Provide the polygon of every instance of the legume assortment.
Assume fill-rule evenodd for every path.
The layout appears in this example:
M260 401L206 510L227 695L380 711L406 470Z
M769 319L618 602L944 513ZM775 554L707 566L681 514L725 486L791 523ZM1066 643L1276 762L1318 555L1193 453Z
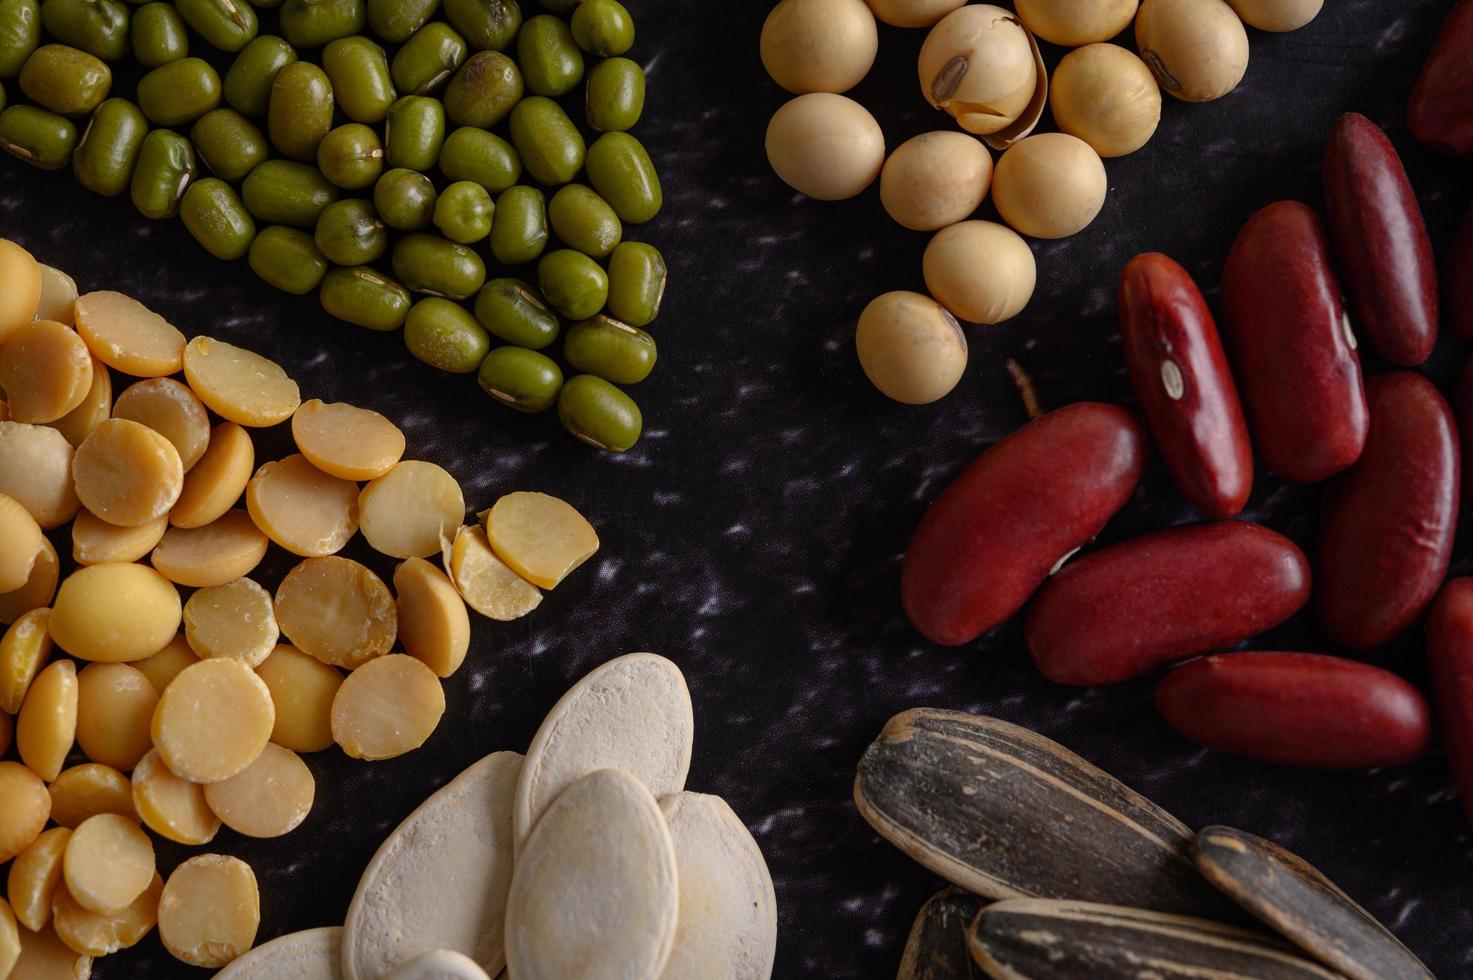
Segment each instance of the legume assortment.
M0 860L17 859L6 889L22 926L87 960L137 944L157 923L166 949L185 962L218 969L252 948L262 899L250 867L226 854L196 855L164 877L155 868L152 834L194 847L210 842L222 824L255 838L287 835L309 815L316 795L312 773L298 755L337 746L354 759L386 759L417 749L435 732L446 706L442 684L464 664L472 634L468 607L503 621L525 615L599 548L597 533L571 505L537 492L506 495L470 526L459 482L435 464L404 458L406 437L390 420L365 408L307 400L280 366L246 349L204 336L189 340L161 317L121 293L83 293L12 242L0 240L0 289L8 331L0 347L0 375L18 418L0 421L0 669L0 753L14 741L21 762L0 762ZM404 561L393 575L394 591L368 567L338 554L361 530L369 548ZM250 429L289 424L299 454L259 461ZM254 578L271 542L302 559L279 583ZM458 355L442 314L428 316L424 342ZM44 531L69 527L74 566L62 563ZM112 398L112 370L141 377ZM455 311L485 337L470 312L433 297ZM88 762L65 768L75 745ZM68 423L87 406L86 426ZM440 556L445 570L419 556Z
M641 65L626 56L635 43L635 22L619 0L544 5L553 13L524 12L517 0L447 2L438 21L434 3L296 0L253 6L239 0L167 0L131 8L114 0L12 0L0 5L0 79L16 79L23 102L0 99L0 148L42 169L72 168L80 185L106 196L128 192L141 214L156 221L178 215L200 246L224 261L244 260L261 279L290 294L317 294L326 313L370 330L403 330L409 353L450 373L476 374L493 344L548 348L480 317L477 295L487 278L518 277L577 300L548 303L551 333L601 314L646 328L657 316L667 272L655 246L637 242L641 261L615 260L616 246L661 209L662 193L654 165L632 130L643 112L646 80ZM586 443L618 452L637 441L643 417L623 392L569 431ZM517 411L544 411L555 405L564 378L502 354L493 374L511 371L521 387L553 385L545 397L514 402ZM562 250L569 253L544 279L536 260ZM589 438L599 427L620 429L618 439ZM569 381L586 369L567 356ZM580 112L564 106L581 89ZM626 371L619 386L643 380Z
M879 178L881 203L898 225L934 235L926 252L924 278L931 298L959 321L992 325L1018 316L1033 296L1037 275L1030 246L1020 235L1045 241L1075 235L1091 225L1107 200L1106 159L1135 153L1153 137L1161 116L1163 91L1187 103L1214 100L1235 89L1248 67L1249 45L1243 21L1266 30L1297 30L1315 17L1323 0L1021 0L1005 5L948 0L779 0L771 10L760 34L760 57L772 81L795 96L774 112L765 135L766 158L780 180L816 201L855 198ZM862 369L882 394L904 404L928 404L948 395L965 370L967 355L911 298L901 303L891 291L871 302L860 316L855 342ZM876 21L899 28L927 28L917 62L920 95L958 128L916 134L886 155L886 135L865 106L843 95L868 75L885 34ZM588 149L589 180L627 222L632 201L604 191L598 177L611 167L628 174L641 170L637 152L604 145L613 132ZM1050 73L1037 39L1070 49ZM974 218L989 198L1007 227ZM1034 133L1047 105L1060 132ZM1133 24L1137 53L1111 41Z

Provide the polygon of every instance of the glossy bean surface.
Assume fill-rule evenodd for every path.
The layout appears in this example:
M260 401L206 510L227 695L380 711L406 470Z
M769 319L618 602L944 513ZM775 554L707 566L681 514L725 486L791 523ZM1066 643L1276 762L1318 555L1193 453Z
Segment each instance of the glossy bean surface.
M924 515L907 549L901 572L901 601L913 625L932 642L953 646L969 642L1016 613L1063 557L1095 536L1132 495L1140 479L1147 454L1145 431L1132 415L1117 406L1086 402L1070 405L1044 415L983 452L942 491Z
M1358 326L1372 348L1392 363L1407 367L1420 365L1431 353L1437 338L1439 309L1435 262L1420 206L1396 150L1383 131L1360 113L1346 113L1335 122L1325 151L1322 169L1327 221L1344 286Z
M103 102L93 114L74 152L72 162L74 174L81 185L99 194L116 197L128 189L142 144L148 132L148 121L137 106L124 98L112 98Z
M1359 358L1331 265L1326 238L1320 220L1306 204L1284 200L1262 209L1247 222L1232 246L1223 272L1222 295L1227 345L1257 451L1267 466L1290 481L1309 483L1325 479L1356 462L1365 443L1368 421Z
M1212 314L1191 276L1177 262L1158 252L1135 256L1125 267L1119 284L1118 303L1124 351L1133 388L1167 468L1180 492L1203 513L1212 517L1230 517L1241 511L1253 486L1252 449L1239 397Z
M1420 616L1439 589L1450 560L1457 518L1461 466L1458 437L1450 408L1435 387L1418 373L1402 371L1374 376L1367 384L1371 432L1360 460L1330 485L1321 511L1316 565L1316 613L1331 640L1356 650L1368 650L1392 639Z
M1240 521L1220 521L1174 528L1127 540L1066 563L1043 587L1029 610L1025 634L1028 648L1041 672L1055 682L1082 685L1113 683L1143 674L1196 654L1226 648L1282 623L1305 605L1310 595L1310 569L1306 557L1292 541L1263 526Z
M1156 689L1155 702L1162 715L1181 735L1210 748L1261 761L1303 767L1332 769L1365 768L1408 764L1426 752L1430 736L1430 714L1424 697L1403 678L1374 666L1336 657L1296 652L1250 652L1207 656L1171 671Z
M1473 152L1473 0L1457 0L1444 22L1413 89L1407 112L1407 124L1413 136L1423 145L1440 152L1458 154Z

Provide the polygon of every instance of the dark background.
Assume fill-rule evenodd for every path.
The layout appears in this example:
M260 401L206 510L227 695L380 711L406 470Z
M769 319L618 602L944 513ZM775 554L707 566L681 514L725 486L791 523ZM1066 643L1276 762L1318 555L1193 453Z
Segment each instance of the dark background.
M673 278L656 334L662 362L634 393L646 411L645 439L624 456L599 455L569 440L551 417L519 418L492 402L468 379L447 377L409 358L400 340L331 321L310 298L287 298L259 282L245 264L212 260L176 221L146 222L125 199L106 200L8 158L0 159L0 231L76 277L82 288L128 290L185 330L237 341L282 361L309 397L354 401L388 414L408 432L410 456L438 461L462 480L472 510L515 488L565 496L597 524L601 552L518 624L478 623L468 665L446 684L450 710L425 748L393 762L353 763L334 750L308 758L318 778L317 808L301 829L278 841L247 841L225 830L209 848L245 857L261 880L263 941L296 929L340 923L360 872L386 833L431 791L487 751L524 748L546 711L567 686L596 664L633 649L661 651L685 669L696 703L697 739L689 787L726 796L758 837L776 881L780 912L777 977L891 976L916 908L941 882L878 838L856 815L849 794L857 757L891 714L921 704L984 712L1033 727L1074 749L1196 826L1226 822L1270 837L1311 859L1390 926L1444 978L1473 974L1473 850L1440 752L1408 769L1362 773L1301 772L1234 760L1187 744L1153 714L1150 680L1091 691L1051 685L1032 670L1015 623L964 649L932 648L907 626L898 606L898 559L926 503L969 458L1026 420L1005 363L1012 359L1033 378L1046 408L1081 399L1130 401L1114 318L1114 280L1131 254L1160 249L1183 261L1215 301L1222 260L1238 227L1258 207L1287 196L1318 204L1320 147L1335 116L1356 109L1383 125L1403 152L1441 250L1470 200L1469 162L1436 158L1409 143L1402 107L1448 0L1332 0L1308 28L1280 37L1251 31L1252 59L1241 87L1207 106L1166 101L1156 137L1134 156L1107 162L1111 195L1095 223L1070 241L1034 243L1040 282L1031 306L1010 324L968 328L972 361L958 390L933 407L905 408L879 397L857 369L852 325L866 302L884 289L919 288L924 237L890 223L873 189L854 201L825 205L795 196L769 173L761 147L766 120L786 96L763 75L756 51L766 0L703 4L633 0L651 98L638 130L663 172L666 209L634 235L663 249ZM882 28L878 64L852 95L875 111L891 145L947 122L922 102L913 66L924 32ZM1251 513L1310 547L1320 490L1260 476ZM1157 468L1100 542L1196 517ZM193 976L150 938L134 950L97 963L100 978ZM1425 683L1420 632L1375 658ZM1261 645L1326 650L1303 615ZM1446 339L1426 370L1444 383L1460 355ZM261 577L273 585L288 563L275 549ZM258 440L262 457L289 444L279 431ZM161 869L172 868L184 849L161 849Z

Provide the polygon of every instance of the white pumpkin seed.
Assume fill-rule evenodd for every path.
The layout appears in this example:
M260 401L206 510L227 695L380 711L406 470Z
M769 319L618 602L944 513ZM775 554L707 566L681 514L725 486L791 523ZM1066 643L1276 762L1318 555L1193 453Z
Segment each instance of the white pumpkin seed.
M462 950L494 976L504 965L503 932L506 896L512 875L511 808L514 788L524 760L515 752L497 752L477 762L427 799L388 836L365 870L348 911L343 940L343 969L345 980L379 980L387 971L423 952L442 948Z
M766 980L772 973L777 934L776 900L770 873L755 839L723 798L684 791L660 801L674 844L680 893L680 907L673 951L662 975L665 980Z
M214 980L340 980L341 943L343 931L340 927L325 927L288 934L257 947L232 962L215 975Z
M518 855L541 815L557 797L575 781L600 768L620 769L640 779L654 796L661 797L682 791L689 768L693 736L693 711L689 691L680 670L668 659L649 653L635 653L614 659L596 668L568 690L547 715L530 744L517 786L513 814L513 829Z
M622 770L599 769L575 782L548 807L517 860L507 904L506 931L508 972L516 980L644 980L659 976L669 958L676 932L678 901L676 858L671 834L655 799L639 779Z
M384 976L383 980L491 980L486 971L472 959L456 951L440 949L425 952L402 964Z

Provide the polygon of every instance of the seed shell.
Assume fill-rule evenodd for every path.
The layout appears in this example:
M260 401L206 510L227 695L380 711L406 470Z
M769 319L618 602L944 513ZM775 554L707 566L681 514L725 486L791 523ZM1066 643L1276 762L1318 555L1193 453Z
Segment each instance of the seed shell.
M339 927L324 927L287 934L259 946L232 962L215 975L215 980L341 980L340 952L343 929Z
M1111 902L1176 913L1229 915L1230 906L1201 879L1188 855L1193 834L1177 819L1083 759L1041 735L998 719L924 707L892 717L860 762L854 793L859 811L881 835L950 882L984 897L1003 899L1031 896Z
M505 964L503 933L507 893L512 875L511 801L524 758L515 752L497 752L477 762L426 800L388 836L366 868L348 911L343 936L343 967L345 980L378 980L396 966L422 952L442 947L466 951L494 976Z
M640 779L620 770L602 768L579 779L552 803L518 856L507 901L506 936L508 973L519 980L587 980L660 976L670 955L676 932L678 897L676 858L671 834L656 802Z
M690 762L694 727L692 702L683 676L673 662L651 653L635 653L614 659L596 668L568 690L548 714L530 744L518 784L513 810L514 832L518 854L541 815L566 788L589 773L602 768L618 768L639 778L657 798L682 791Z
M1378 921L1308 862L1270 841L1230 827L1211 826L1199 831L1193 849L1193 857L1205 878L1257 918L1315 958L1353 980L1433 978L1433 974Z
M752 834L724 800L717 796L683 791L659 801L674 845L680 901L674 944L661 980L767 980L772 974L777 935L776 898L769 870Z
M1109 905L1040 899L1019 899L1000 902L982 910L967 936L973 958L989 977L1017 980L1028 978L1086 977L1090 980L1174 980L1339 980L1338 975L1298 956L1297 951L1277 939L1213 921Z
M978 980L984 975L973 961L968 948L967 929L987 902L982 898L953 886L937 892L923 905L914 922L903 953L897 980Z

